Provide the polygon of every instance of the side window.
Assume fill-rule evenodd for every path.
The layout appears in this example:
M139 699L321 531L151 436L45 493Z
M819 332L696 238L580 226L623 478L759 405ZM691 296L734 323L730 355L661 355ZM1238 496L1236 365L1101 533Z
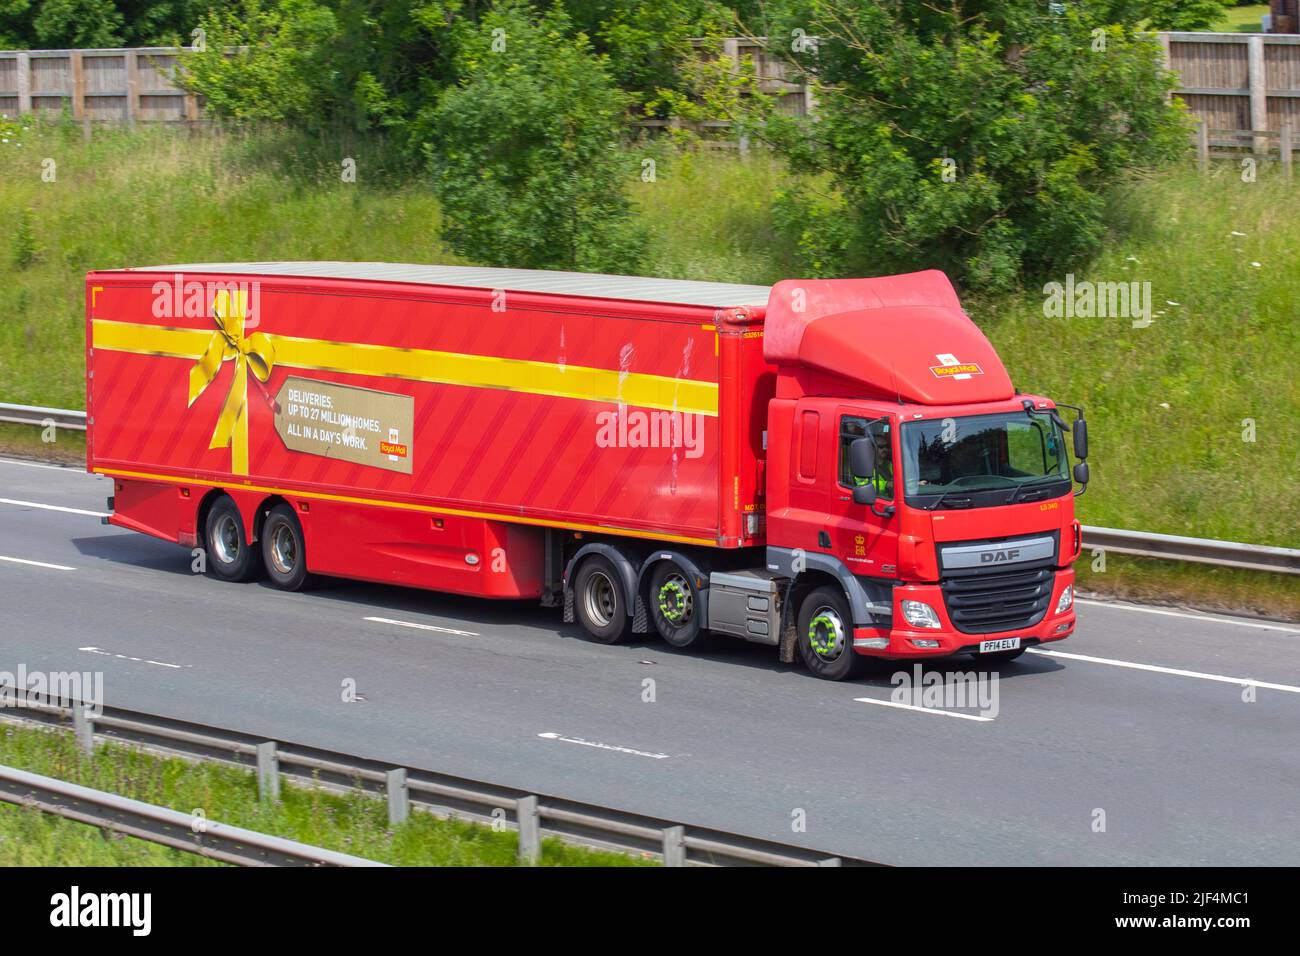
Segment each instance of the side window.
M862 483L852 475L849 464L849 447L854 440L865 437L872 438L876 446L876 470L873 479L880 497L891 500L894 496L894 476L891 429L887 421L878 420L870 421L860 417L842 416L840 423L839 469L839 481L842 486L849 487Z

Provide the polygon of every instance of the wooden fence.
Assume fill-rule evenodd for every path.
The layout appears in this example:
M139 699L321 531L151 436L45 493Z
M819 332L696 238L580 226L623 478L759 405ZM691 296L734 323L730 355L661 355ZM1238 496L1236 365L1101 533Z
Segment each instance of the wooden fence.
M1211 146L1239 146L1245 133L1255 152L1270 152L1270 144L1280 139L1283 128L1300 129L1300 34L1182 33L1159 33L1169 68L1181 75L1178 94L1209 132ZM187 50L175 48L141 48L133 49L0 51L0 115L69 113L73 118L97 121L193 121L200 118L201 100L173 84L174 69ZM738 64L746 57L753 57L763 91L776 97L779 110L800 117L815 110L814 91L788 77L792 75L784 61L768 52L762 39L734 38L724 42L724 53Z
M0 114L12 116L32 114L61 115L66 111L77 120L132 123L136 121L193 121L200 118L200 99L179 89L173 82L174 67L186 50L174 48L136 48L124 49L0 51Z

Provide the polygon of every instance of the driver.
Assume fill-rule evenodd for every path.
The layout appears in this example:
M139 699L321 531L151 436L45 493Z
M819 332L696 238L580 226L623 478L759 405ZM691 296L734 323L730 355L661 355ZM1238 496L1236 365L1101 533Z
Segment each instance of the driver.
M873 484L881 497L891 498L893 490L892 450L887 433L881 433L873 430L871 436L875 445L876 455L876 466L874 474L869 478L862 478L854 475L852 479L856 486L864 486L869 483Z

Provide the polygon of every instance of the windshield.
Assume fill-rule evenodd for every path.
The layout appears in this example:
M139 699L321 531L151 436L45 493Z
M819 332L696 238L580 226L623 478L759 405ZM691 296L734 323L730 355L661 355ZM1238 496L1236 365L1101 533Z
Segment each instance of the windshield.
M1019 412L903 423L901 434L905 496L1017 489L1021 486L1068 479L1066 457L1061 432L1049 415Z

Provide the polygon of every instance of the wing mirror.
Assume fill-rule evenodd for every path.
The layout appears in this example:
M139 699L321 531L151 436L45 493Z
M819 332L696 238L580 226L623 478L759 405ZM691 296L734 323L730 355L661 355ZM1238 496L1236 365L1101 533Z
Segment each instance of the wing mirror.
M1076 459L1082 461L1088 457L1088 444L1087 421L1080 417L1074 423L1072 429L1073 448Z
M874 442L869 438L857 438L850 444L849 453L850 470L856 478L867 479L874 475L876 464L876 451Z
M877 488L872 484L855 486L852 490L852 499L856 505L874 505L878 497Z

